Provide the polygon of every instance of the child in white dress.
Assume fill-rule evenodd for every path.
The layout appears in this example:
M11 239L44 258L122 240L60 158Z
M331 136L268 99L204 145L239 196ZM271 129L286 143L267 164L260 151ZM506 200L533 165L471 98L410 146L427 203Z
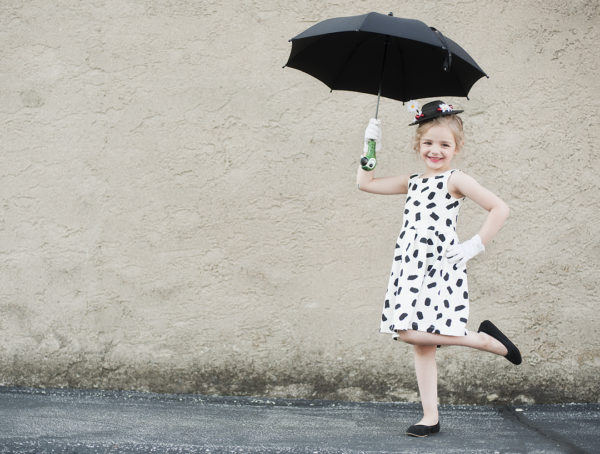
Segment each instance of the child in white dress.
M464 136L460 111L440 101L434 101L424 105L422 110L415 108L417 114L412 125L418 125L414 141L414 148L425 165L423 174L405 174L391 177L375 178L372 172L358 168L357 181L360 190L377 194L407 194L402 229L398 237L379 330L414 346L416 375L423 408L423 418L407 430L408 435L421 437L436 433L440 430L437 402L437 368L435 359L436 345L462 345L504 356L514 364L521 364L520 353L516 346L488 320L482 322L477 332L467 331L469 304L466 262L485 250L484 244L488 243L503 225L509 214L508 206L497 196L477 183L472 177L451 167L452 158L463 149ZM461 205L467 197L489 212L478 234L466 241L460 243L456 232L456 223ZM365 133L365 154L370 140L376 140L377 150L381 150L381 130L379 120L371 119Z

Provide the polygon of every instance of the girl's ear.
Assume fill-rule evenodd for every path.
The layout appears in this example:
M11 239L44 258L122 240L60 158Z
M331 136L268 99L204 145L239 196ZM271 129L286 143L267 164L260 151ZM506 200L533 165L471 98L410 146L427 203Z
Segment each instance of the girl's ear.
M455 152L456 153L460 153L462 150L464 146L464 140L460 140L457 144L457 146Z

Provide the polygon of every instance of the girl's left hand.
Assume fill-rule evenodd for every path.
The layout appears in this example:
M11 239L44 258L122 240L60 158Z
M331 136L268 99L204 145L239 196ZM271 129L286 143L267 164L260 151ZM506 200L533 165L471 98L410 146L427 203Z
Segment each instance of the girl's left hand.
M480 253L486 251L479 235L477 234L469 240L461 243L450 246L447 249L446 256L450 264L458 264L458 266L462 266L466 264L468 260L469 260Z
M374 140L376 143L376 152L380 152L382 145L382 139L381 122L379 119L371 118L365 131L363 155L366 155L368 151L368 144L369 140Z

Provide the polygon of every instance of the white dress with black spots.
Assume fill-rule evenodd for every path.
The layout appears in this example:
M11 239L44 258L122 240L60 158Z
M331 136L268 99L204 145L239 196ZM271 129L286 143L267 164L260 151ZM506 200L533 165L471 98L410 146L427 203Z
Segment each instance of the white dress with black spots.
M446 258L446 251L449 246L458 242L456 227L459 211L465 197L457 199L448 192L447 183L455 168L433 177L421 178L416 175L410 175L404 213L403 226L397 240L391 274L385 298L380 331L397 335L396 330L415 330L446 335L459 336L466 336L466 324L468 319L469 305L466 266L451 265Z

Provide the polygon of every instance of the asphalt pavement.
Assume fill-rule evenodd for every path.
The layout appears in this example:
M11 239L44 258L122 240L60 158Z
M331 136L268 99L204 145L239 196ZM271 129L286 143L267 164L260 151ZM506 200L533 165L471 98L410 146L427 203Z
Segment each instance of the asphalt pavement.
M440 409L441 433L425 438L413 438L403 434L406 428L420 418L420 406L413 403L364 403L329 401L163 394L136 392L63 389L37 389L0 387L0 453L361 453L600 453L600 404L583 404L495 406L444 405Z

